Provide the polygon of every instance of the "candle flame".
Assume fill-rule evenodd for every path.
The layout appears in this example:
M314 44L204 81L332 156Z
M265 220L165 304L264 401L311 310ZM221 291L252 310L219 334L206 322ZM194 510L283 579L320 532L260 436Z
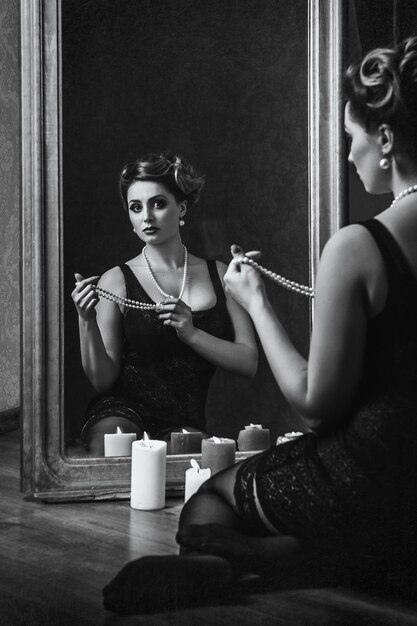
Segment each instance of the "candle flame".
M122 431L120 427L118 425L117 428L116 434L122 434Z
M182 431L182 433L189 433L189 431L183 428Z
M144 431L143 436L143 440L145 441L149 441L149 437L147 433L145 432L147 431Z
M214 443L218 444L221 443L221 439L215 436L213 436L213 438L212 438Z
M192 458L190 461L191 466L199 472L200 471L200 467L198 463L195 459Z

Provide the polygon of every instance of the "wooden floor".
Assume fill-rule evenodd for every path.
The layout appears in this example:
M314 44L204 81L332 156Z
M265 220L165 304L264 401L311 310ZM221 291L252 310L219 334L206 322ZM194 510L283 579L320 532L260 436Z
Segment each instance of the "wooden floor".
M143 624L167 626L243 625L252 626L275 624L308 625L332 625L380 624L384 625L417 624L417 607L380 599L344 589L298 589L250 595L242 605L183 610L179 612L148 616L118 617L102 609L101 589L126 562L146 554L177 553L174 537L181 505L179 501L168 501L166 509L160 512L141 512L132 510L127 501L115 502L46 504L22 495L19 490L19 432L0 434L0 626L99 625Z

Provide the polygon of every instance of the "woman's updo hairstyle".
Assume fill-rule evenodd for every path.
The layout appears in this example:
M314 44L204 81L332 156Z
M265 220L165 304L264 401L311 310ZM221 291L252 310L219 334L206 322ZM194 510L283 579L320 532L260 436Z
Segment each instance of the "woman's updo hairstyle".
M133 182L141 180L144 181L154 180L164 185L167 190L174 196L177 202L187 201L188 208L198 202L201 190L204 186L205 180L204 176L198 172L191 164L181 157L177 155L169 153L161 154L150 154L126 164L123 168L120 175L119 188L123 203L124 208L128 210L127 199L127 193L128 189Z
M378 48L368 53L361 62L351 65L345 75L345 93L350 105L350 111L354 119L364 127L367 132L374 132L383 123L389 124L397 135L401 149L409 155L413 160L417 161L417 37L410 37L392 48Z

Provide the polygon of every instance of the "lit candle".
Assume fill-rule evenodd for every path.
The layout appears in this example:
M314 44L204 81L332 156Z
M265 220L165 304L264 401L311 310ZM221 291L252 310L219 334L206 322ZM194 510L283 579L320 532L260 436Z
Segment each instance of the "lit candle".
M126 456L131 456L132 450L132 443L137 439L136 433L123 433L119 427L117 427L117 433L104 434L104 453L105 457Z
M171 454L182 454L201 453L202 432L190 432L185 429L182 429L182 432L171 432Z
M295 432L294 431L286 433L282 436L278 436L277 441L277 445L290 441L299 437L303 435L303 433L301 432Z
M191 459L190 462L192 467L185 471L185 502L195 493L196 493L201 485L211 476L211 472L210 468L201 469L199 465L195 459Z
M238 438L238 447L240 451L259 451L268 449L270 446L270 434L269 429L264 428L259 424L250 424L249 426L245 426L243 430L240 431Z
M154 510L164 508L165 502L166 466L167 443L163 441L149 439L146 433L144 433L144 438L133 442L132 447L131 482L131 495L130 504L132 508L143 510Z
M235 463L236 442L233 439L225 438L212 437L207 439L202 439L202 468L211 468L211 474L213 475L218 472Z

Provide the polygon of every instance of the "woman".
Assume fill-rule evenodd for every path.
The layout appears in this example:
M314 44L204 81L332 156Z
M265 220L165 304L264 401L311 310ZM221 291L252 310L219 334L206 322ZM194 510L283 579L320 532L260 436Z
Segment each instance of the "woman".
M250 314L279 387L312 432L256 456L211 478L183 508L177 537L183 556L145 558L132 562L105 589L105 607L115 611L138 610L144 600L147 610L158 610L144 580L155 586L158 579L168 587L174 576L182 582L181 590L168 596L166 607L192 604L203 589L199 581L212 591L207 599L224 599L236 580L236 572L243 570L280 575L290 568L326 573L329 580L383 586L391 590L417 591L416 551L417 543L417 85L417 38L412 38L391 49L376 49L346 72L345 129L351 143L349 157L369 194L394 193L394 201L377 218L341 229L324 248L316 282L314 326L308 359L300 356L271 307L258 272L243 262L241 250L233 247L235 258L225 276L226 291ZM202 556L187 556L185 552L199 552Z
M100 393L89 406L82 436L94 456L103 455L103 433L115 432L118 425L124 432L136 432L141 438L145 429L150 437L169 440L171 432L182 429L206 431L204 410L209 383L217 366L248 376L254 376L257 368L257 350L251 323L247 314L232 298L225 296L221 282L227 266L218 261L207 261L188 253L181 240L180 230L187 212L198 200L205 179L187 162L178 156L169 154L150 155L124 166L120 179L120 193L133 230L145 245L142 252L124 264L110 269L100 279L96 288L97 275L86 279L76 273L76 284L72 296L78 312L82 363L85 372L96 391Z

